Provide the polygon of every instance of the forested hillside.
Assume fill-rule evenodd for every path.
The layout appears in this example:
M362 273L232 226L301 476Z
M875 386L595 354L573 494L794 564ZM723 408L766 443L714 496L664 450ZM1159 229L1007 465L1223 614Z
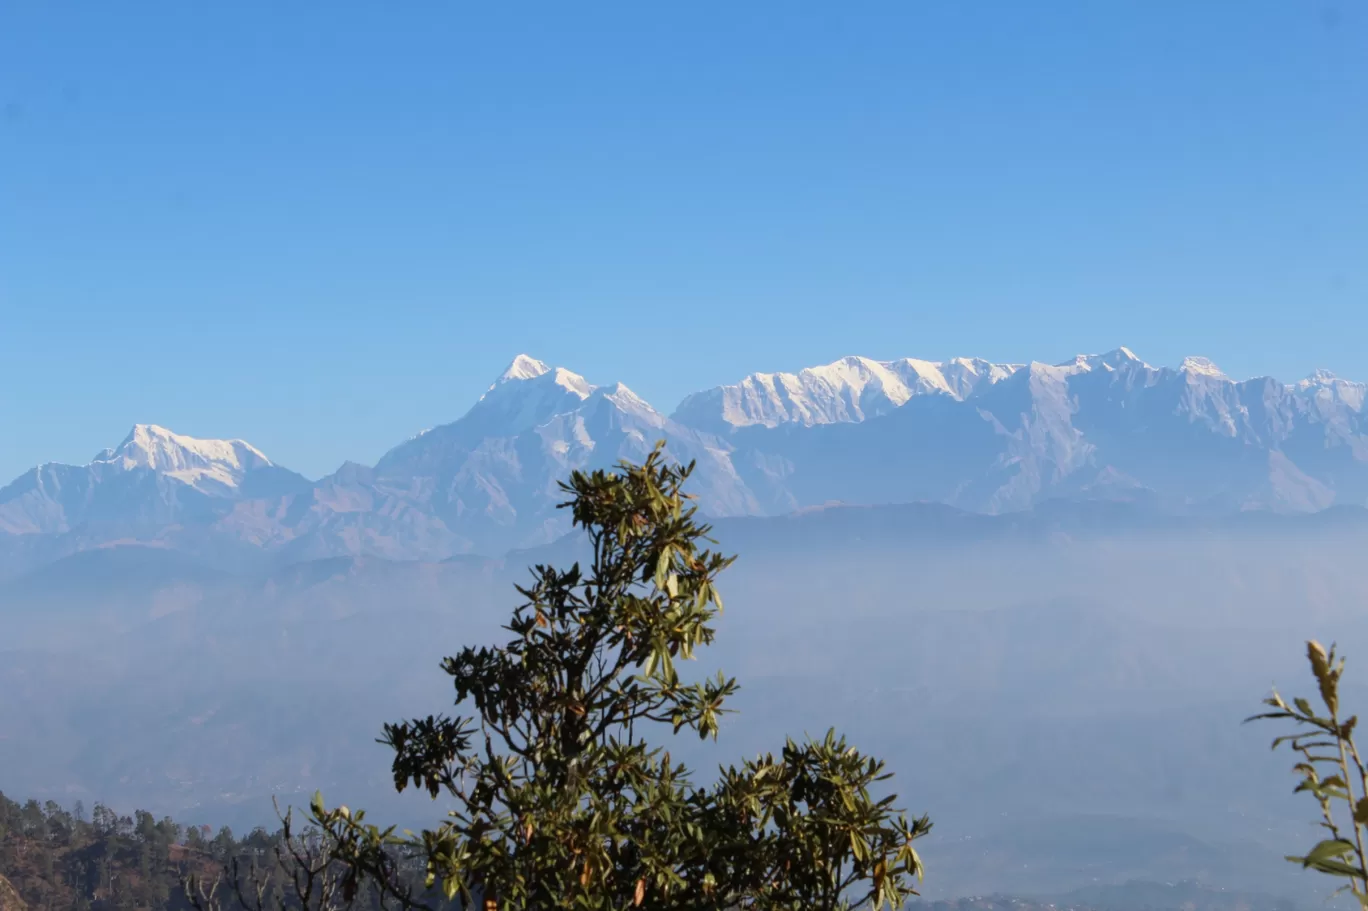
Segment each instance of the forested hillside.
M124 817L98 803L87 813L79 801L69 810L51 802L17 802L0 793L0 911L188 911L196 907L186 894L186 884L196 877L207 892L217 879L220 883L212 901L199 898L206 911L231 911L245 907L236 899L227 870L235 859L248 897L254 899L252 884L263 883L266 907L300 907L287 868L277 863L277 851L284 843L284 828L271 832L261 827L239 838L227 826L215 832L208 826L184 826L168 818L158 820L144 810ZM379 903L363 892L353 909L379 907ZM314 901L307 907L329 907Z
M123 817L97 803L87 816L79 801L72 810L31 800L21 804L0 794L0 872L31 911L80 909L152 909L189 907L182 893L181 879L190 872L214 873L229 857L269 852L274 838L261 829L240 840L225 828L216 833L197 827L185 827L169 819L158 820L143 811Z
M123 817L97 803L87 815L78 802L70 811L52 803L18 802L0 794L0 911L189 911L194 907L186 898L182 883L187 874L215 877L232 858L269 865L282 833L258 829L240 838L225 827L215 832L204 827L187 826L140 811ZM1162 884L1136 882L1115 886L1086 889L1064 895L1028 897L997 895L911 903L913 911L1152 911L1179 907L1187 911L1294 911L1292 902L1271 896L1205 888L1192 883ZM221 911L240 909L229 888L220 889ZM362 902L361 908L374 907L374 902Z

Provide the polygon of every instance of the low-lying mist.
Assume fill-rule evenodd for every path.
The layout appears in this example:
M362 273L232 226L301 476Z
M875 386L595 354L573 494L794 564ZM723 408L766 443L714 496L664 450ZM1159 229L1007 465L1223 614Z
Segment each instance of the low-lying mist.
M1303 640L1337 641L1348 656L1349 709L1368 707L1367 522L1357 516L1159 520L1126 511L976 518L932 507L823 510L785 519L731 520L717 524L720 547L740 555L719 585L726 605L715 644L696 662L699 673L721 668L743 686L716 745L676 739L669 748L703 770L834 726L889 763L904 807L931 814L937 826L925 849L928 897L993 891L1046 892L1137 878L1262 888L1310 900L1323 887L1281 860L1311 843L1310 806L1293 797L1289 756L1268 752L1274 729L1241 724L1271 687L1310 694ZM11 796L144 808L188 822L245 827L273 822L271 797L301 805L314 790L405 825L420 824L442 813L421 796L394 796L387 752L374 742L383 721L450 709L451 691L437 663L465 643L496 642L531 562L570 562L579 548L571 540L498 560L464 558L435 565L341 558L234 575L152 548L109 548L77 555L0 586L0 782Z

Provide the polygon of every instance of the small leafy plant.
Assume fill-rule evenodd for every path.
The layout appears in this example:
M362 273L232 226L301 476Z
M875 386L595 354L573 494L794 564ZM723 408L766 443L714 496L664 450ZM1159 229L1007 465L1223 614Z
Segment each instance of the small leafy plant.
M1292 769L1302 777L1295 791L1308 793L1318 802L1321 818L1318 824L1329 835L1316 843L1305 855L1286 857L1302 867L1347 880L1335 893L1352 892L1364 909L1368 909L1368 857L1365 853L1365 830L1368 826L1368 769L1353 738L1358 716L1342 717L1338 690L1345 663L1336 653L1333 643L1328 651L1314 639L1307 643L1307 655L1319 689L1321 708L1317 709L1305 698L1293 698L1290 704L1276 690L1263 703L1271 709L1245 720L1275 719L1294 722L1299 731L1273 739L1272 749L1285 745L1301 757Z

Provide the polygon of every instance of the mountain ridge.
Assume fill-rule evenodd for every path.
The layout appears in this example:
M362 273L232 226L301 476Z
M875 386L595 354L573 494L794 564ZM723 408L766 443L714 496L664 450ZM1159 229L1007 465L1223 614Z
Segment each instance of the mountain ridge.
M120 445L101 451L86 465L42 463L0 489L0 534L57 534L75 531L90 523L170 525L186 519L201 520L223 511L230 502L308 486L307 478L273 463L261 451L242 440L201 439L180 435L154 424L135 424Z
M760 373L687 396L668 416L620 383L595 384L573 371L520 354L461 417L413 435L368 467L349 463L313 482L280 466L244 440L197 440L152 424L137 424L119 446L101 451L87 466L41 464L0 489L0 573L110 541L137 540L202 553L218 548L305 558L362 553L394 559L441 559L458 553L497 553L554 540L568 529L558 485L571 471L612 467L620 459L639 460L661 439L671 457L698 465L690 485L702 512L711 516L778 515L834 500L868 504L928 501L988 514L1022 510L1054 497L1144 500L1174 511L1266 509L1297 513L1368 503L1368 417L1364 385L1321 370L1291 384L1264 377L1234 381L1207 358L1188 357L1177 368L1153 367L1125 347L1055 363L998 364L974 358L876 360L853 356L793 373Z

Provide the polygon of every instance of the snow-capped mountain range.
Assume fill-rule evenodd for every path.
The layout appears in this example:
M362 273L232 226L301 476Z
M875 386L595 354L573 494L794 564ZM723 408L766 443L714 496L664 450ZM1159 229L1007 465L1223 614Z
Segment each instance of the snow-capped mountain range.
M315 483L275 464L247 442L192 439L154 425L137 425L119 446L99 453L88 465L39 465L0 490L0 573L85 548L132 540L242 560L265 554L289 558L352 554L431 559L469 552L491 553L551 540L568 529L556 483L571 471L640 458L661 438L674 458L698 462L692 487L703 510L713 516L775 515L834 501L864 504L933 501L989 513L1024 509L1056 497L1141 499L1166 509L1315 511L1337 504L1368 505L1368 424L1364 386L1321 371L1290 385L1266 377L1236 382L1205 358L1189 358L1177 368L1153 367L1123 348L1058 364L996 364L977 359L877 361L856 356L793 373L756 373L730 385L691 394L667 417L620 383L597 387L578 374L520 354L463 417L399 443L373 467L349 464Z
M943 394L961 401L985 384L996 383L1020 369L1022 365L998 365L978 359L957 359L940 363L909 358L883 362L860 357L848 357L830 364L792 373L754 373L737 384L719 387L688 396L673 413L676 421L723 432L746 426L772 427L789 422L804 425L857 422L891 412L918 394Z

